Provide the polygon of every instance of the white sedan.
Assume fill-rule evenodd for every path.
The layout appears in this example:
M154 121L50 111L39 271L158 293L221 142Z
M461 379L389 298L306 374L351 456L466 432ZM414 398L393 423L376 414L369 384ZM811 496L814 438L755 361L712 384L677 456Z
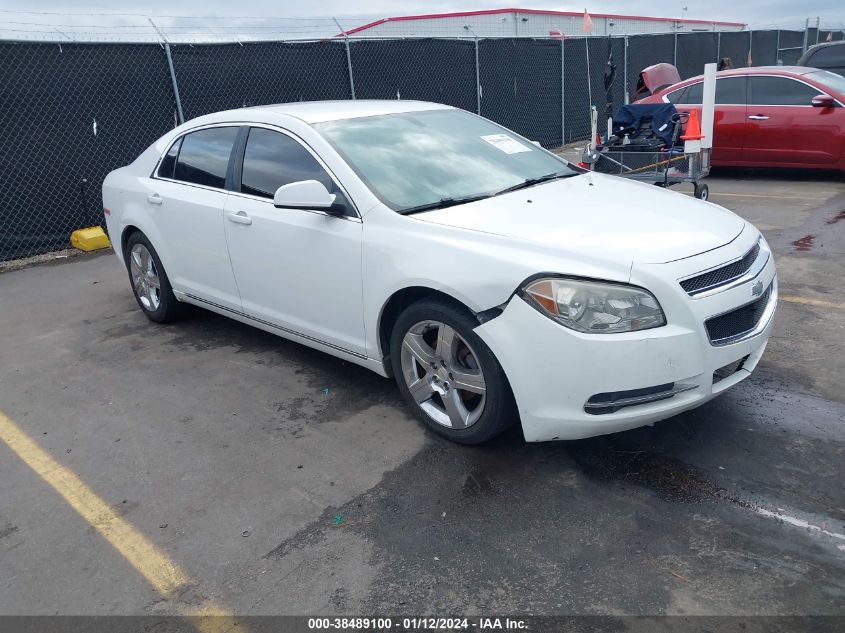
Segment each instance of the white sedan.
M189 121L162 137L131 164L110 173L103 184L104 213L115 250L126 267L140 308L153 322L171 321L185 303L195 304L391 376L417 416L438 434L464 444L484 442L519 420L527 441L583 438L647 425L700 405L750 375L765 349L777 301L777 278L772 253L758 230L726 209L653 186L582 171L513 132L465 111L437 104L405 101L336 101L265 106L216 113Z

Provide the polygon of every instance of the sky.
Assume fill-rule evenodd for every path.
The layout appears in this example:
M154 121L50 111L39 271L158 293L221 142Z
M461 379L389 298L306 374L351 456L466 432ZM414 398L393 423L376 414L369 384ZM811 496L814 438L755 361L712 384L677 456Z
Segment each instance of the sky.
M64 33L75 39L149 39L155 35L147 15L170 36L180 35L184 39L203 39L203 34L216 39L242 30L267 36L282 35L289 37L326 36L336 31L332 17L336 17L344 29L350 29L374 19L391 16L513 7L573 11L583 11L584 6L543 0L322 0L315 2L284 0L185 0L178 2L167 0L5 0L0 7L0 37L16 37L30 39L56 39L57 34ZM593 13L615 13L743 22L754 28L801 29L808 17L813 25L817 16L821 19L822 28L845 29L845 0L714 0L706 1L606 0L599 2L586 2L586 8Z

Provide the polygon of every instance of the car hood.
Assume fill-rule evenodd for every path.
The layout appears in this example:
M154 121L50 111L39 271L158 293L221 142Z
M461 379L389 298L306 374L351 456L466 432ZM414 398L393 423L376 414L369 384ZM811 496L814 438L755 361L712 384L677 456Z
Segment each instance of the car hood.
M724 208L652 185L594 173L590 173L545 183L507 194L453 207L422 213L412 217L431 223L487 233L611 260L642 263L663 263L688 257L723 246L736 238L745 226L745 221Z

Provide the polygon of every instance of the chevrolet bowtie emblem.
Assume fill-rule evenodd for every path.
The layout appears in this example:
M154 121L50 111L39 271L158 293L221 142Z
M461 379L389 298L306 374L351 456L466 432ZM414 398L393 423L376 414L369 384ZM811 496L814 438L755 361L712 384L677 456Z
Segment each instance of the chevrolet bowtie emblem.
M751 287L751 293L753 297L760 296L763 292L763 281L758 281Z

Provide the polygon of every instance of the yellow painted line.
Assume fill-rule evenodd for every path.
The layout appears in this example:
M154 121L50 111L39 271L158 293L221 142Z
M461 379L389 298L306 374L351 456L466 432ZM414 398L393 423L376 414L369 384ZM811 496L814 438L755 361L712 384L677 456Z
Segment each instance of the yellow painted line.
M207 601L189 613L189 619L193 627L200 633L229 633L237 630L240 633L248 633L246 626L236 620L234 616L226 612L216 605Z
M845 309L845 303L835 302L818 299L787 295L780 295L779 298L782 301L806 305L840 309Z
M8 417L0 411L0 439L31 469L60 495L66 502L138 571L157 593L166 599L172 599L181 591L196 584L179 566L172 561L153 543L114 511L111 506L94 493L74 472L54 459L26 434ZM220 633L231 630L237 626L232 615L211 601L204 601L183 614L190 616L193 626L204 633Z

